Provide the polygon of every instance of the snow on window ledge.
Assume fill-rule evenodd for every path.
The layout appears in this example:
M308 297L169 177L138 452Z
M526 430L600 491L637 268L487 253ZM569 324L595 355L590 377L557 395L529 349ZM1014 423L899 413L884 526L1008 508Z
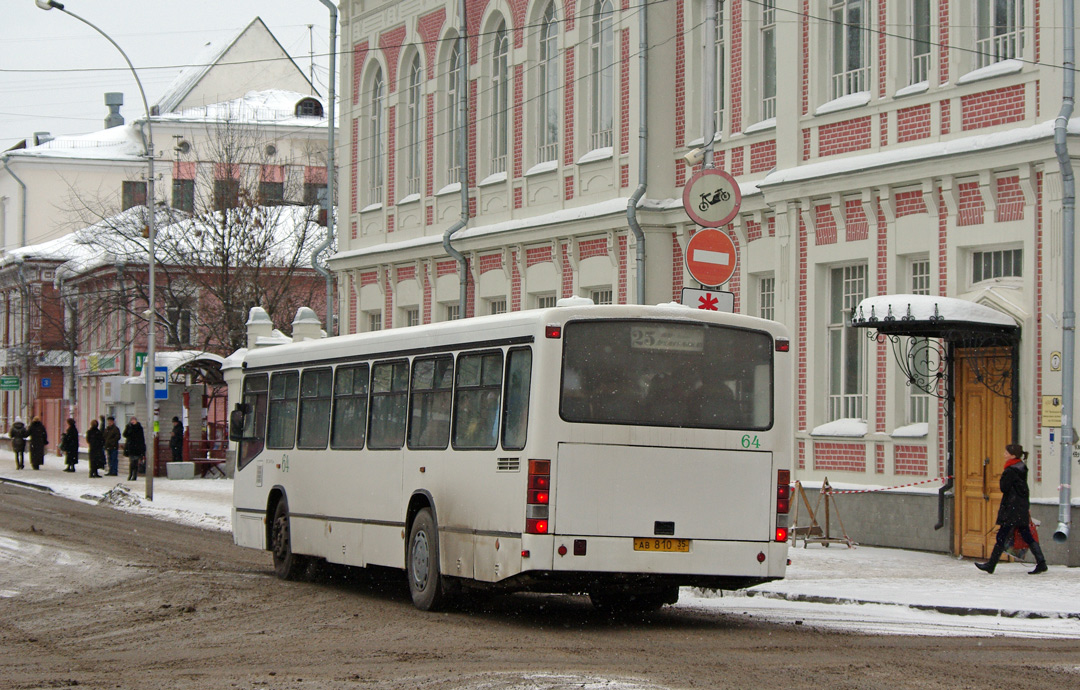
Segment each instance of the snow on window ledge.
M377 202L364 207L360 211L360 213L364 213L379 210L381 210L383 206L382 202Z
M864 106L868 104L870 100L871 95L869 91L845 95L823 104L815 110L815 115L820 115Z
M397 205L403 205L414 202L419 201L421 197L418 193L413 193L404 197L397 202Z
M928 91L929 87L928 81L924 81L909 85L899 89L894 93L894 97L898 98L906 96L924 93Z
M1004 75L1011 74L1021 71L1023 64L1020 60L1014 59L1008 59L985 66L963 75L957 80L957 84L965 84Z
M916 423L900 427L894 429L890 435L894 438L925 438L928 434L928 423L924 422L922 423Z
M552 160L539 163L531 167L524 175L526 177L554 171L558 168L558 160Z
M604 147L587 152L577 161L577 165L581 165L587 163L604 160L610 160L613 156L613 147Z
M768 130L776 128L776 118L774 117L753 124L747 127L743 131L744 134L750 134L756 132Z
M850 418L842 418L819 426L813 429L809 434L813 437L821 436L832 437L862 437L866 435L867 431L867 425L866 420Z
M504 170L504 172L493 173L478 182L477 186L481 187L507 181L507 174Z
M438 191L435 196L441 196L457 192L460 192L461 188L460 182L455 182L445 186Z

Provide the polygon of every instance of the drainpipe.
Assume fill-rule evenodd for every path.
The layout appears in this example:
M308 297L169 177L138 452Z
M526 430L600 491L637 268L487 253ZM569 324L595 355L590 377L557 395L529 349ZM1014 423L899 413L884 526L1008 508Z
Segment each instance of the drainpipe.
M335 108L336 41L338 14L337 6L330 0L320 0L330 11L330 52L328 98L328 130L327 201L327 234L325 242L315 249L311 258L312 267L326 278L326 330L328 335L334 335L336 331L333 320L333 277L331 272L319 263L318 256L333 243L335 227L335 134L336 123Z
M1063 2L1063 67L1064 81L1062 107L1055 121L1054 146L1062 177L1063 199L1063 347L1063 372L1059 501L1059 524L1053 535L1055 541L1064 543L1068 539L1071 517L1071 455L1074 442L1072 420L1075 357L1074 267L1075 263L1075 182L1066 139L1068 122L1073 111L1075 86L1073 70L1075 66L1074 23L1073 2Z
M26 230L27 224L26 216L27 210L27 186L10 168L8 164L8 156L3 156L0 160L3 164L4 169L12 176L21 188L21 221L20 225L21 233L20 246L26 246L27 238Z
M24 418L29 418L30 408L30 375L31 371L30 356L30 292L29 288L30 284L24 271L25 258L19 254L12 259L16 265L20 281L20 299L21 325L23 333L23 342L20 348L22 376L20 395L22 399L20 407Z
M459 266L460 283L459 290L459 318L465 318L467 314L467 297L468 263L463 254L451 245L451 236L466 226L469 219L468 175L469 175L466 140L467 132L467 98L466 94L467 82L466 74L468 66L466 32L466 7L465 0L459 0L459 14L460 28L458 40L458 49L460 64L458 79L458 146L460 171L459 180L461 197L460 204L461 208L460 219L447 229L443 237L443 246L446 252L456 260Z
M646 11L643 7L639 14L639 124L638 185L628 201L626 214L629 227L634 234L636 250L636 287L638 304L645 304L645 237L637 217L637 205L644 195L647 187L647 145L648 141L647 122L647 68L648 64L647 55Z

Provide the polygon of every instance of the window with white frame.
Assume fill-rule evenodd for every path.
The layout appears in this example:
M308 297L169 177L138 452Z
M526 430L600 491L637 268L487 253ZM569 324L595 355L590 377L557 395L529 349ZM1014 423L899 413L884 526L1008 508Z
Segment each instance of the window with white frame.
M845 418L865 419L865 336L850 325L851 310L866 296L867 282L867 268L865 263L834 268L830 270L829 319L827 327L828 347L828 409L829 421Z
M369 312L367 321L368 331L382 331L382 316L381 312Z
M557 303L557 295L553 294L546 294L544 295L537 295L535 298L535 307L539 309L554 308Z
M1009 277L1022 277L1022 249L1012 249L1010 250L978 251L972 252L972 283L977 283L986 280Z
M452 321L460 319L460 304L457 302L445 304L444 307L444 311L445 321Z
M589 296L595 305L608 305L613 304L613 290L609 287L602 287L589 290Z
M931 0L913 0L910 9L910 42L911 58L909 84L916 84L929 81L929 76L931 49Z
M420 311L418 307L411 307L403 310L404 321L406 326L410 327L420 325Z
M761 120L767 120L776 117L776 0L763 0L761 7L762 15L760 33L761 70L760 75Z
M510 87L508 58L509 52L509 41L505 21L500 20L493 36L491 58L491 110L490 117L491 137L491 154L489 174L506 173L509 132L509 93Z
M716 53L716 95L716 100L713 105L714 131L724 131L724 115L726 100L726 50L724 12L724 7L722 3L717 3L717 13L714 40Z
M507 313L507 302L505 298L494 299L488 300L488 313L494 315Z
M775 316L775 278L771 275L763 276L758 279L758 316L763 319L774 320Z
M835 99L846 95L870 91L869 38L870 18L867 11L866 0L830 0L831 40L832 61L831 78L831 98Z
M446 83L447 131L444 139L446 148L445 157L447 164L447 184L460 182L461 166L461 161L459 141L459 127L461 123L459 79L460 71L463 67L459 41L455 40L451 49L446 76Z
M928 423L931 396L921 387L908 383L907 424ZM931 283L930 276L930 261L926 258L912 260L909 264L909 288L912 295L929 295ZM909 367L915 371L929 371L929 359L930 351L927 338L910 338L908 346Z
M383 172L383 146L382 137L383 127L384 83L381 68L377 68L372 78L368 100L368 166L368 204L377 204L382 202L383 186L384 181Z
M977 68L1005 60L1021 57L1023 52L1023 20L1024 0L977 0L976 10L977 37L976 35Z
M590 50L592 68L591 83L592 112L591 117L591 148L595 150L612 146L612 138L614 103L614 87L615 65L614 59L613 8L611 0L596 0L593 9Z
M540 24L537 74L537 119L538 123L537 162L555 161L558 157L559 118L562 111L559 101L558 85L559 81L558 25L555 3L551 0L542 15Z
M422 162L422 152L423 142L421 125L422 121L422 94L423 74L420 61L420 55L415 53L409 65L406 88L406 127L405 180L406 194L411 195L419 194L421 190Z

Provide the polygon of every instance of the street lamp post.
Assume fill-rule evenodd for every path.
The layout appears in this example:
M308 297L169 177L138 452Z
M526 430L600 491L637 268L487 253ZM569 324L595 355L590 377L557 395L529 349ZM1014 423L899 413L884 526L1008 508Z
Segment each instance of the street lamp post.
M149 288L147 316L147 352L143 367L145 383L146 419L149 426L149 441L147 445L145 492L148 500L153 500L153 480L156 453L155 428L156 418L154 414L156 357L155 348L156 303L155 298L155 252L154 149L150 109L142 83L129 57L117 43L101 29L89 21L65 8L64 4L55 0L35 0L36 5L43 10L57 9L85 24L109 41L122 55L135 79L141 96L145 111L146 133L143 138L148 170L146 202L147 206L148 253L148 274Z

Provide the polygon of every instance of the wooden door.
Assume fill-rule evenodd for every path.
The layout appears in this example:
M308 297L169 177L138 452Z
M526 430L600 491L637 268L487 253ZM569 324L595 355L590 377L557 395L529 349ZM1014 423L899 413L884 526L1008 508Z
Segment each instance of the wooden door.
M986 558L992 549L996 531L995 520L1001 497L999 479L1004 467L1003 453L1005 445L1012 442L1011 398L989 389L980 379L980 371L986 372L987 357L1011 358L1010 350L1002 349L958 350L954 369L956 404L955 420L956 530L957 552L966 557Z

